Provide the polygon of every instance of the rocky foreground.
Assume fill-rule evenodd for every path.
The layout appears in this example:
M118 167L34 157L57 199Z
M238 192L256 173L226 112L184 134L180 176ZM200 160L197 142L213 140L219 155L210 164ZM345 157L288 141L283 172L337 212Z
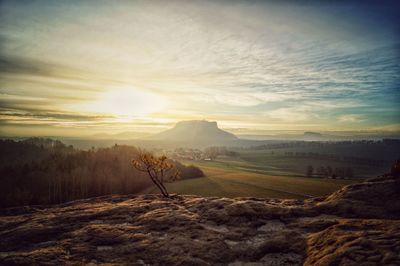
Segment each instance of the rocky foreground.
M9 265L65 264L72 265L92 264L123 265L394 265L400 265L400 179L388 175L364 183L348 186L327 197L303 201L295 200L240 198L233 199L225 198L189 196L176 196L172 199L166 199L156 195L136 196L110 196L78 201L50 207L29 207L0 210L0 265Z

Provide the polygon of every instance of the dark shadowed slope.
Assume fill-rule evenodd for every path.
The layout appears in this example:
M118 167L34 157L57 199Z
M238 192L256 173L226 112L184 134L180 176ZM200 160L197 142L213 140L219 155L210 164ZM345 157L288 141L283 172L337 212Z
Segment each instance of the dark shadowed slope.
M0 265L64 264L79 264L86 263L116 265L126 264L135 265L303 265L400 265L400 178L385 176L368 182L348 186L326 198L317 198L303 201L297 200L271 200L251 198L207 198L195 196L177 196L170 200L155 195L141 196L110 196L90 199L49 207L31 207L2 210L0 218Z

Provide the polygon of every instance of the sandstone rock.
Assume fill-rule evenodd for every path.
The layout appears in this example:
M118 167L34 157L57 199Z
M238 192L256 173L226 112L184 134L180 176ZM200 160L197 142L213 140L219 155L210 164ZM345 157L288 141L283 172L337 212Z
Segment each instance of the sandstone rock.
M156 195L128 196L115 195L77 201L59 205L28 207L0 210L0 265L51 265L55 264L92 265L278 265L400 265L400 244L399 179L386 176L346 187L326 198L309 199L304 201L292 200L241 198L233 199L212 197L182 196L166 199Z
M332 213L345 217L370 218L381 218L400 219L400 177L384 176L379 178L367 180L366 182L347 186L334 193L321 202L317 206L320 211Z

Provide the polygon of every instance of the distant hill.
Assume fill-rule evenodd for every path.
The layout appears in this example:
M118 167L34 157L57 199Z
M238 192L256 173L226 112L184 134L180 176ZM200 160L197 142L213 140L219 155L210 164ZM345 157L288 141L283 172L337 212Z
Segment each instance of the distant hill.
M165 141L182 142L192 143L207 142L211 144L227 142L233 141L238 139L235 135L226 131L222 130L218 127L217 122L213 122L202 120L194 120L190 121L185 121L179 122L171 129L162 132L158 134L151 137L150 139L155 140Z
M117 139L115 140L122 139L124 140L135 139L149 136L150 134L151 133L139 132L135 132L127 131L129 132L124 132L113 134L105 133L101 133L95 134L90 137L93 137L95 139Z
M302 138L303 140L316 141L327 140L327 137L320 133L316 132L304 132L304 134Z

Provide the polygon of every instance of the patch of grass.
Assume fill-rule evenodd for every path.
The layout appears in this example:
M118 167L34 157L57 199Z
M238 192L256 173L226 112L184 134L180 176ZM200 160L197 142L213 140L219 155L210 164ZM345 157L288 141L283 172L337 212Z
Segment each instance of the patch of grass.
M293 157L283 156L283 151L275 151L273 156L270 151L253 151L240 151L240 159L244 162L252 166L253 169L260 169L269 174L284 175L299 175L304 176L307 165L312 165L315 169L320 166L342 167L349 167L353 169L356 177L364 178L367 177L373 177L385 173L386 170L390 168L390 165L385 165L378 167L374 165L354 163L350 163L346 161L340 161L323 158Z
M268 174L263 168L255 167L248 163L243 161L201 161L199 162L191 162L202 169L205 173L206 177L175 182L167 185L168 189L171 193L190 194L205 196L240 197L288 198L305 199L303 198L318 196L324 196L329 194L345 185L356 182L356 180L337 180L317 178L308 178L296 175L289 176ZM290 174L289 171L283 174Z
M226 157L222 157L212 161L183 161L184 164L192 164L202 169L207 177L187 180L183 180L173 183L167 184L168 189L171 193L190 194L205 196L238 197L292 198L301 199L312 197L326 196L346 185L357 182L360 182L360 178L351 180L333 179L313 177L305 177L305 170L308 165L313 165L315 169L317 166L345 167L346 162L336 162L325 160L318 160L310 158L288 157L281 156L276 154L272 155L269 151L241 151L239 157L234 158ZM371 166L352 165L356 173L364 177L370 170ZM149 193L158 193L154 188L146 192Z

